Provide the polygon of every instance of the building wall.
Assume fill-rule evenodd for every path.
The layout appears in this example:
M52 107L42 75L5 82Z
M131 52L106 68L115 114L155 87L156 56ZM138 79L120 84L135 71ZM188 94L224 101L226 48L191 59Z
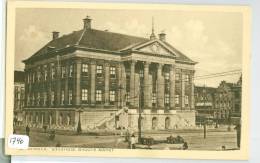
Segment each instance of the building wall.
M24 100L24 83L20 82L15 82L14 85L14 118L15 118L14 120L16 124L17 125L21 125L23 120L23 116Z
M169 64L168 60L166 64L146 61L132 60L118 61L117 56L112 60L108 60L96 58L88 58L88 54L83 57L82 53L77 52L81 57L71 54L28 64L25 69L26 77L25 90L26 112L27 117L26 124L31 123L35 123L37 115L41 113L41 121L36 121L40 126L47 125L54 128L76 128L78 121L78 115L79 110L83 110L80 116L82 121L81 125L85 129L92 127L96 125L88 125L89 121L87 117L92 117L90 111L94 111L93 116L99 116L99 120L115 116L112 113L126 106L130 109L138 109L141 100L143 111L148 110L149 113L159 110L164 110L165 115L159 116L160 123L169 114L171 110L186 110L184 111L194 110L194 93L193 82L194 70L181 65L175 65L175 62ZM193 114L178 112L184 118L189 119ZM178 116L171 116L173 122L178 119ZM131 122L135 116L128 115L128 118ZM149 129L149 120L146 121ZM60 123L62 118L65 123ZM68 118L70 123L65 122ZM129 125L133 124L129 122Z

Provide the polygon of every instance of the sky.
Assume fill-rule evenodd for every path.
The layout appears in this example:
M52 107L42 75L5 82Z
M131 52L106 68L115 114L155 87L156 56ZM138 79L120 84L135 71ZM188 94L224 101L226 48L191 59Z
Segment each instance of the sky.
M48 42L52 39L52 31L59 31L61 36L83 28L83 20L88 14L92 19L92 28L143 37L149 38L152 26L152 16L154 20L155 33L158 34L163 31L166 33L166 41L190 58L199 63L195 65L195 85L204 85L213 87L217 87L222 80L229 82L236 82L241 74L235 74L205 79L196 78L196 76L202 76L210 74L225 72L235 70L242 69L242 27L243 21L241 13L221 12L182 11L164 10L108 10L80 9L28 9L16 9L16 16L15 43L15 70L24 70L24 65L21 60L28 58Z

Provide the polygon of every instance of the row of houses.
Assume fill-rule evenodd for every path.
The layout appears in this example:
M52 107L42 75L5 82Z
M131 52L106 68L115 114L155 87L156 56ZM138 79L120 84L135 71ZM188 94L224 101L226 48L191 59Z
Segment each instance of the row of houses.
M198 125L206 121L204 120L210 120L215 122L228 124L229 123L237 123L240 121L241 113L241 102L242 96L241 98L242 90L241 91L242 83L242 77L240 77L238 81L235 83L231 83L224 81L221 82L218 87L196 86L195 87L195 95L194 93L195 98L196 122Z

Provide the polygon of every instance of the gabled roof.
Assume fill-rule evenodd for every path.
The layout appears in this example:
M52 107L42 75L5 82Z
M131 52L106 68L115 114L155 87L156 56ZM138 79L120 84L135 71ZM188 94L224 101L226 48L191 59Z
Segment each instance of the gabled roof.
M194 89L195 93L199 93L197 94L203 93L204 89L206 93L209 94L209 93L214 94L217 90L217 88L213 87L199 86L195 86Z
M37 60L43 58L45 58L46 54L53 53L55 54L56 51L66 48L72 48L76 49L78 47L89 48L99 50L109 51L119 53L124 53L123 49L130 49L138 45L151 41L151 40L147 38L139 37L128 35L104 31L93 29L83 29L81 30L72 32L72 33L65 35L62 36L56 39L52 40L28 59L24 60L25 63L29 61ZM176 60L179 61L183 61L185 62L196 63L190 59L183 54L168 43L164 42L165 45L171 49L176 53L177 53L177 57Z

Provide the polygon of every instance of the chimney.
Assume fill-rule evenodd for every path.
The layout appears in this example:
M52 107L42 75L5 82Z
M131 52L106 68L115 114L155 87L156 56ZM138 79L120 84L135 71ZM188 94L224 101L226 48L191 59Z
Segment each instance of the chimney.
M55 31L53 31L52 34L53 40L57 39L59 36L59 32Z
M159 35L159 39L164 42L166 41L166 34L163 32L162 31Z
M85 20L84 18L83 21L84 25L84 29L91 29L91 22L92 18L91 20L89 16L86 16Z

